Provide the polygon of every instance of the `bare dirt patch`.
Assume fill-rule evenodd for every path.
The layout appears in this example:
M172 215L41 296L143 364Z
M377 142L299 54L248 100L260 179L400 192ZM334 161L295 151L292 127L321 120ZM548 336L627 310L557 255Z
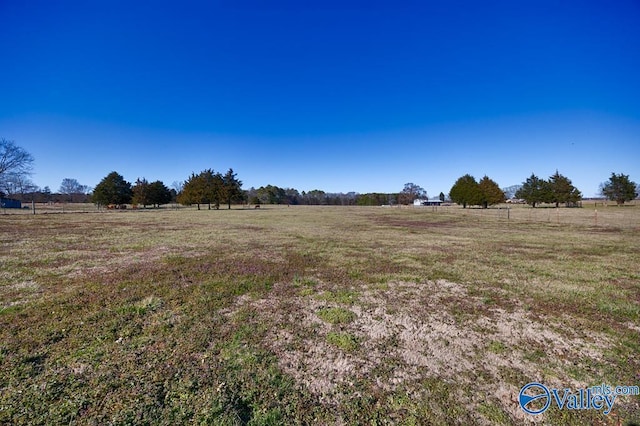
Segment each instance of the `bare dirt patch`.
M253 300L247 297L240 298L227 315L242 309L255 310L263 322L273 325L264 344L277 355L280 367L300 384L328 403L340 403L340 386L348 386L359 377L370 377L383 391L394 392L400 386L418 393L426 391L419 386L422 380L434 378L474 389L474 393L463 392L462 399L470 410L487 401L497 404L514 419L522 419L522 412L517 405L518 388L525 384L514 381L513 377L543 381L549 385L583 387L589 383L569 376L565 371L574 364L572 360L581 359L585 363L601 361L610 338L601 334L578 336L565 332L558 321L548 318L542 321L519 305L508 311L498 306L474 311L471 306L483 303L479 297L471 296L464 285L443 280L419 282L390 282L386 289L371 288L363 290L354 303L343 307L354 313L354 320L345 324L329 324L317 315L320 310L341 305L336 302L317 297L317 293L290 297L284 302L280 294L285 285L276 286L267 298ZM352 334L361 345L357 351L346 351L327 343L327 334L333 331ZM463 306L473 311L473 315L454 315ZM489 377L485 386L477 377ZM455 299L457 306L453 310L451 304Z

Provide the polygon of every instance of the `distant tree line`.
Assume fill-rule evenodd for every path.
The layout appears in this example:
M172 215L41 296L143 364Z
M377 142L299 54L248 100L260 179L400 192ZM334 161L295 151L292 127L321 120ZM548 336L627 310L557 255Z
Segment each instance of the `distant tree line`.
M305 192L305 191L300 192L296 189L292 188L282 188L272 185L268 185L257 188L251 188L246 191L246 199L248 203L256 205L263 204L311 205L332 205L351 206L358 205L367 206L391 204L397 204L398 193L376 193L360 194L355 192L341 193L330 193L317 189Z
M57 193L53 193L49 187L40 188L30 180L34 159L30 154L12 141L0 137L0 196L15 198L21 201L50 202L93 202L99 205L116 205L131 204L156 207L173 201L186 205L195 205L200 209L203 204L218 209L224 204L230 209L232 203L306 205L355 205L364 206L410 204L415 200L428 198L427 191L413 183L407 183L399 193L330 193L317 189L306 192L270 185L245 190L232 168L224 174L207 169L197 174L193 173L182 183L175 182L171 190L161 181L148 182L145 178L138 178L133 185L115 171L109 174L93 189L72 178L64 178ZM451 188L448 199L465 207L474 205L486 208L503 202L508 198L522 199L533 207L545 203L559 205L576 206L582 198L581 192L572 184L571 180L557 172L547 179L542 179L532 173L522 184L500 189L496 182L485 175L479 182L469 174L460 177ZM629 175L612 173L609 180L600 185L600 195L621 205L638 197L640 185L630 180ZM443 192L438 197L442 202L448 198Z
M304 191L300 192L293 188L282 188L272 185L263 186L259 188L251 188L246 191L246 199L251 204L277 204L300 205L331 205L354 206L377 206L384 205L411 204L416 198L427 198L427 192L421 187L413 183L407 183L399 193L367 193L361 194L356 192L340 193L329 193L317 189L306 192Z
M11 180L10 184L5 183L2 187L3 191L0 191L0 194L6 194L12 198L17 199L23 202L52 203L87 203L91 202L92 197L91 193L93 189L89 186L80 184L76 179L68 178L64 178L57 192L53 192L48 185L42 188L40 188L32 183L26 178L21 180ZM18 182L24 182L19 186Z

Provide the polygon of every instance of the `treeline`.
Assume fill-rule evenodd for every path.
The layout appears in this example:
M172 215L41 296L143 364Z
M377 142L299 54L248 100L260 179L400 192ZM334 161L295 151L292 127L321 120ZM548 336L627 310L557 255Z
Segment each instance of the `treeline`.
M7 179L1 182L0 196L6 194L12 198L16 199L23 202L52 203L86 203L91 202L91 194L92 188L85 185L81 185L76 179L64 178L57 192L52 192L48 185L41 189L35 185L24 175L20 176L14 175Z
M47 187L41 189L39 188L26 191L8 192L10 191L0 191L0 196L6 196L10 198L18 200L24 203L36 202L37 203L90 203L92 199L91 194L81 193L64 194L59 192L53 192Z
M413 183L407 183L399 193L367 193L361 194L356 192L340 193L329 193L317 189L306 192L304 191L300 192L293 188L282 188L272 185L263 186L257 189L253 187L246 191L247 200L251 204L276 204L299 205L331 205L354 206L374 206L403 204L405 205L412 204L415 199L420 198L427 198L427 191ZM440 195L444 200L444 194Z
M572 184L571 180L557 172L547 180L542 179L533 174L517 189L513 195L516 199L520 199L534 207L542 203L553 203L557 208L561 202L568 207L576 207L582 198L581 192ZM450 191L450 199L454 202L461 205L465 208L472 205L480 206L484 208L505 202L507 198L505 193L495 182L485 175L478 183L472 175L466 174L455 182Z
M224 203L230 209L232 203L306 205L357 205L364 206L410 204L418 199L423 200L428 199L427 191L413 183L407 183L399 193L327 193L318 189L307 192L270 185L243 190L242 183L231 168L224 174L208 169L197 174L192 173L184 183L174 183L171 190L161 181L148 182L145 178L138 178L133 185L116 172L109 173L93 190L71 178L64 179L57 193L53 193L49 187L40 188L31 181L33 157L12 141L0 137L0 197L14 198L23 202L91 202L101 205L126 205L159 206L173 201L186 205L204 205L218 209ZM451 188L448 199L465 207L476 205L484 208L505 202L507 198L521 200L535 207L543 203L571 206L578 206L583 196L569 179L557 172L546 180L532 174L522 184L500 189L496 182L485 175L479 182L468 173L459 178ZM609 180L600 185L600 194L620 205L638 197L639 187L628 175L612 173ZM438 199L444 202L448 197L440 192Z
M159 206L173 201L186 205L207 205L209 209L225 204L230 208L232 203L304 205L357 205L364 206L410 204L417 199L428 199L427 191L413 183L407 183L399 193L327 193L321 190L301 191L269 185L243 191L242 183L231 168L224 174L208 169L197 174L193 173L184 183L175 182L170 190L162 181L149 182L144 178L138 178L133 185L116 172L110 173L93 189L71 178L64 178L57 193L53 193L49 187L40 188L31 181L33 157L12 141L0 137L0 197L13 198L23 202L91 202L101 205L126 205ZM484 208L504 202L508 197L524 201L534 207L542 203L563 204L567 206L578 206L583 194L572 184L571 180L557 172L548 179L541 179L533 173L523 184L500 189L495 181L486 176L479 181L469 174L460 177L451 188L448 199L464 207L476 205ZM600 185L600 194L620 205L638 197L640 186L629 179L628 175L612 173L609 180ZM444 202L448 197L440 192L438 199Z
M546 180L540 178L532 173L515 193L516 198L522 199L533 207L542 203L554 204L557 208L561 203L568 207L577 207L582 199L582 194L577 188L572 185L571 180L557 172ZM617 174L612 172L609 180L600 185L600 194L606 198L621 205L638 197L640 190L640 186L634 182L630 180L629 175Z
M179 194L177 194L177 201L184 205L191 205L196 204L199 211L201 205L206 204L210 210L212 205L218 210L221 204L225 202L230 210L232 202L244 202L245 196L241 189L242 183L231 168L224 175L211 169L207 169L198 174L193 173L183 185Z
M473 176L467 174L459 178L452 187L450 193L450 199L454 202L461 205L465 208L469 205L477 205L486 208L490 205L498 204L506 201L508 191L510 196L516 199L521 200L534 207L543 203L552 204L556 207L563 203L566 207L579 207L582 199L582 193L572 184L571 180L557 171L547 179L540 178L533 173L521 185L513 186L501 190L495 182L485 175L478 183ZM620 205L639 197L640 188L635 182L631 181L628 175L612 173L608 181L600 184L600 194Z
M175 190L171 190L161 181L148 182L145 178L138 178L134 185L128 182L118 173L114 171L105 177L95 188L91 197L92 202L98 205L111 205L120 206L128 204L147 206L158 206L169 203L176 198L177 194Z
M251 188L246 191L246 199L249 204L275 204L298 205L333 205L352 206L356 205L365 206L369 206L391 204L397 204L398 200L398 194L390 193L374 193L360 194L355 192L341 193L329 193L319 190L304 191L300 192L296 189L292 188L282 188L272 185L268 185L257 188Z
M557 172L554 175L550 176L548 180L542 179L533 174L523 183L519 190L515 193L515 197L524 200L533 207L541 203L547 203L554 204L557 208L561 202L568 207L576 207L582 199L582 194L577 188L573 186L571 180Z
M534 173L523 183L520 189L516 192L515 196L523 199L533 207L540 203L553 203L557 208L561 202L568 206L576 206L582 198L581 192L574 187L569 179L561 175L557 172L547 180L540 179ZM626 201L630 201L638 198L640 191L640 185L630 180L629 175L619 174L612 172L608 181L600 184L599 191L600 195L611 201L615 201L619 205L623 205Z
M403 193L379 193L359 194L355 192L343 193L328 193L322 190L302 191L292 188L281 188L274 185L270 185L243 190L241 181L231 168L224 175L209 168L199 173L192 173L184 183L175 183L172 189L167 188L161 181L149 182L145 179L139 179L132 185L116 172L112 172L101 181L93 191L91 201L99 205L118 205L133 204L145 206L156 206L174 201L183 205L196 205L199 210L205 205L208 209L219 209L222 204L231 209L231 204L238 203L258 205L263 204L298 205L356 205L365 206L397 204Z

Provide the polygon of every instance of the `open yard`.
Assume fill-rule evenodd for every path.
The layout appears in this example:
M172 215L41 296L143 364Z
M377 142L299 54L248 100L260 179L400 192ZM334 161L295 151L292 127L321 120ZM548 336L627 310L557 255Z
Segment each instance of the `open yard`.
M550 387L578 389L598 385L638 385L640 381L640 206L608 207L591 205L581 209L497 209L353 207L270 207L224 210L175 209L96 212L94 208L63 214L0 214L0 424L528 424L625 424L640 421L640 396L618 397L610 415L597 410L561 410L555 407L538 416L525 415L517 403L521 387L534 380Z

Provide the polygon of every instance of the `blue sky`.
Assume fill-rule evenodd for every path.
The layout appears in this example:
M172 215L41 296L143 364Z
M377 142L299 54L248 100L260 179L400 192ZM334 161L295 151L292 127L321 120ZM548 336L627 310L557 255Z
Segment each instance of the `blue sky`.
M303 190L320 189L330 192L398 192L407 181L420 184L433 196L448 191L458 177L468 172L479 178L486 174L503 187L523 182L532 172L545 179L559 169L587 196L593 196L612 172L629 174L640 183L640 3L636 1L437 1L394 2L302 1L44 1L0 0L0 136L14 141L35 155L34 183L57 190L63 178L70 177L92 187L114 169L131 182L140 177L172 184L208 167L223 172L232 166L246 187L271 184Z

